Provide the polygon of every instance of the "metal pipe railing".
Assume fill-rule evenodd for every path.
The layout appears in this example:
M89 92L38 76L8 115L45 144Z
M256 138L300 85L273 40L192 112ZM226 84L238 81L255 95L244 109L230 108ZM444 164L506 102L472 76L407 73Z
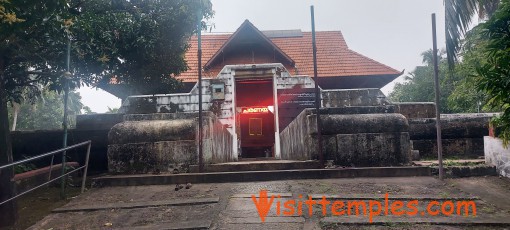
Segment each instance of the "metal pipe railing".
M4 201L0 202L0 205L4 204L17 198L21 196L37 189L53 182L70 174L80 170L84 168L84 172L82 178L81 193L83 193L85 189L85 183L87 175L89 159L90 158L91 140L60 149L46 153L33 157L14 162L6 165L0 166L0 170L18 165L24 163L39 159L57 154L72 149L87 145L87 150L86 154L85 165L84 165L66 173L62 173L60 176L53 179L49 178L49 180L42 184L21 193ZM66 167L63 163L61 167ZM50 170L51 172L51 167Z

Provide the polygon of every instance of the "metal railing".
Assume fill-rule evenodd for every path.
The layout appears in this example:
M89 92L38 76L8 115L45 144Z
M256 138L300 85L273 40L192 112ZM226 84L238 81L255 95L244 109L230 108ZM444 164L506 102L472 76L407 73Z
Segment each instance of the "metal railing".
M39 159L57 154L72 149L87 145L87 149L85 163L84 165L66 173L62 173L60 176L53 179L49 178L49 180L43 184L39 185L1 202L0 205L2 205L17 198L21 196L53 182L79 170L84 169L81 188L81 193L83 193L85 189L85 184L87 175L89 159L91 146L91 140L84 142L50 152L46 153L30 158L25 159L11 163L6 165L0 166L0 170L18 165L24 163ZM65 162L62 162L62 167L66 167ZM52 164L50 167L50 174L52 169Z

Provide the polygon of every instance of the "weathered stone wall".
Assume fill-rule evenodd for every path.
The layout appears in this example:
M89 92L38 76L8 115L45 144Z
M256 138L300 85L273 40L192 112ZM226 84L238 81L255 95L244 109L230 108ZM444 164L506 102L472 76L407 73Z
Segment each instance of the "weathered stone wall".
M483 156L483 152L484 144L482 138L457 138L455 139L442 139L442 154L444 158L457 159L455 158L464 159L470 159L477 158ZM424 160L431 159L437 159L437 139L420 139L418 140L412 140L413 149L419 151L419 155L418 159Z
M395 112L402 114L407 118L409 119L416 118L434 118L435 116L435 103L429 102L409 102L405 103L391 103L396 107Z
M504 146L501 139L488 136L484 136L484 147L485 157L486 163L496 166L498 173L503 176L510 178L510 145L507 149Z
M108 137L109 142L108 149L108 159L109 171L115 173L145 173L163 171L173 171L174 168L178 168L182 165L189 165L196 162L195 145L195 123L193 119L181 119L177 120L155 120L125 121L114 126L110 131Z
M348 166L390 166L407 164L410 160L411 149L408 131L408 125L407 121L403 115L394 113L386 114L335 114L321 115L322 123L322 134L325 138L324 148L327 159L334 160L337 165ZM311 115L310 118L315 124L316 115ZM316 130L312 130L312 136L315 136Z
M163 114L131 114L125 116L125 121L114 126L109 133L108 158L109 171L113 173L148 173L171 172L175 170L182 172L188 171L189 165L198 164L198 113L165 113ZM211 112L205 112L203 118L203 143L204 163L218 163L230 161L235 161L237 157L233 156L232 143L232 136Z
M398 114L328 114L326 115L321 115L322 124L321 133L324 135L347 134L370 133L399 132L408 132L408 124L406 118ZM311 132L316 133L315 129Z
M76 129L81 130L103 130L108 129L108 130L116 124L122 122L124 114L117 113L113 113L111 114L89 114L77 115L76 118Z
M361 110L376 112L381 111L390 111L392 107L378 107L352 108L346 107L321 110L323 146L323 151L326 159L335 161L336 165L351 166L386 166L407 164L410 160L411 149L407 121L403 115L394 113L378 114L354 114ZM313 109L305 109L281 134L282 159L298 159L302 160L317 159L316 143L317 141L316 116Z
M374 88L369 88L365 89L351 89L343 90L345 89L331 90L322 90L322 103L323 107L328 108L342 107L349 106L381 106L390 104L390 102L386 100L386 96L378 89Z
M233 143L233 137L229 131L225 127L216 117L214 114L210 113L209 116L204 117L203 143L204 155L204 162L209 163L221 163L226 162L237 161L238 157L234 154ZM197 125L197 134L198 132L198 123Z
M13 154L14 160L19 160L49 152L62 148L63 135L63 130L36 130L32 131L15 131L11 132L12 143L13 147ZM109 129L86 130L76 129L70 129L68 132L68 145L72 145L91 140L92 142L89 163L89 173L102 172L107 170L107 159L106 155L107 149L107 138ZM72 161L76 161L83 165L85 160L86 147L79 148L67 151L68 160ZM34 162L38 167L44 167L49 165L52 157L48 157ZM61 155L56 154L54 159L54 163L61 163Z
M336 151L334 155L329 157L329 159L333 159L337 165L350 166L391 166L407 164L411 160L410 153L411 148L410 147L409 134L406 132L386 132L382 133L370 133L348 134L340 134L336 135Z
M89 168L89 172L93 173L107 171L107 157L108 133L111 127L123 120L123 114L92 114L88 115L77 115L76 124L76 129L68 129L68 145L71 145L90 140L92 141ZM62 148L63 130L34 130L32 131L15 131L11 132L14 160L20 160L29 157L56 150ZM70 160L84 164L86 148L71 150L67 152ZM36 161L36 165L40 167L48 166L52 157ZM54 163L60 163L61 157L56 157Z
M483 155L483 136L488 135L488 127L490 119L496 114L447 114L441 116L441 128L442 132L443 156L455 158L475 158ZM409 120L410 129L409 131L411 140L413 141L413 146L415 150L419 150L420 158L424 159L437 157L436 127L434 118L414 118Z
M280 138L281 158L291 160L307 160L316 159L313 153L316 145L311 136L310 127L311 125L315 125L317 124L309 124L310 120L308 118L311 113L311 109L306 109L298 115L295 120L286 127L280 134Z

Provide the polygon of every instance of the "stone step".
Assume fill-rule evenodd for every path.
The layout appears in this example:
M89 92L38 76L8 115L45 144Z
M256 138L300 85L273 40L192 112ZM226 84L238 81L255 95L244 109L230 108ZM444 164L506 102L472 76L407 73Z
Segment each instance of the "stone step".
M210 229L210 228L212 224L212 220L207 220L199 219L197 220L191 221L169 222L163 222L156 224L151 224L143 226L130 226L129 229L138 230L172 230L185 230ZM127 229L125 228L117 228L120 229Z
M134 202L128 203L122 203L100 204L89 205L83 206L69 207L65 206L60 208L54 209L52 212L56 213L71 212L98 211L99 210L124 209L129 209L142 208L164 206L175 206L198 205L204 204L219 203L219 197L212 197L210 198L195 198L175 200L155 201Z
M239 182L262 181L288 180L301 179L317 179L340 178L373 177L402 177L425 176L431 176L431 171L430 167L368 167L366 168L348 168L326 169L311 169L289 170L258 171L223 172L201 173L165 174L154 175L150 174L126 175L104 176L93 179L93 185L98 187L105 186L128 186L155 185L193 183L216 183Z
M243 159L242 161L214 164L205 165L204 168L205 172L228 172L251 171L260 171L283 170L312 169L319 169L321 164L317 161L302 161L280 160L270 160L266 159L255 159L252 161L248 161ZM190 171L194 173L198 172L198 165L190 165Z

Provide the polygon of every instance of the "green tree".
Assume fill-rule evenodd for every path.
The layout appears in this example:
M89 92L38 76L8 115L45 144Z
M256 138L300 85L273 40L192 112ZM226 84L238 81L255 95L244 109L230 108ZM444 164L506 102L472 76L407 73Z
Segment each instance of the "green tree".
M440 112L445 113L486 112L490 110L486 107L487 99L482 92L473 89L472 85L475 80L474 76L475 72L474 68L467 63L471 63L475 59L468 58L469 61L461 65L453 71L449 71L447 61L442 53L438 58L440 77L440 89L441 93L440 102ZM405 82L396 84L393 91L390 94L390 99L396 102L433 102L435 98L434 81L434 72L432 60L432 51L429 50L422 53L424 66L417 66L414 71L405 76Z
M65 9L66 2L62 0L50 1L18 0L14 1L0 0L0 7L0 124L0 166L12 161L12 150L10 138L7 105L8 101L20 102L26 87L37 85L44 85L52 81L58 86L58 75L32 75L25 72L29 70L42 71L44 70L56 72L61 70L59 63L62 59L62 51L64 46L60 46L62 34L61 29L61 19L58 15L63 15L62 9ZM5 200L15 195L12 182L13 170L3 169L0 174L0 200ZM0 226L10 225L17 219L16 202L10 202L0 206Z
M490 105L494 106L501 107L503 111L502 115L493 122L501 131L499 135L503 140L506 146L510 140L510 28L510 0L503 0L500 7L492 18L486 22L478 26L480 30L481 38L487 43L483 48L483 54L482 59L486 61L480 63L477 67L477 72L479 76L477 80L478 88L486 92L489 98Z
M105 113L118 113L119 108L110 108L109 106L107 107L108 111Z
M9 112L9 116L13 118L8 120L12 120L12 122L10 126L12 131L16 130L18 115L22 104L34 104L37 98L41 97L41 88L35 85L32 87L28 87L24 88L22 93L21 94L21 100L17 101L11 101L12 110L10 111Z
M497 9L501 0L444 0L445 8L445 18L446 40L446 48L449 67L453 67L457 58L457 54L461 49L463 37L471 25L472 20L477 14L480 19L485 19L490 17Z
M15 117L16 113L14 106L9 109L10 120L14 123L14 120L17 120L16 130L39 130L60 129L62 128L63 114L64 109L63 106L63 96L53 91L44 91L35 101L26 103L18 104L17 118ZM75 92L69 92L68 110L69 114L68 121L69 127L73 127L76 122L76 115L81 113L81 110L83 106L81 102L81 96ZM11 127L14 129L12 122Z
M448 104L452 109L464 112L483 112L500 111L498 107L493 107L488 104L488 98L487 94L477 88L478 81L479 77L476 70L477 66L483 63L486 63L483 53L486 45L486 43L481 37L479 29L476 27L467 33L465 38L462 42L462 47L459 54L461 58L461 61L457 62L454 70L453 71L457 77L457 79L454 83L454 90L448 99ZM476 104L476 107L471 106Z
M90 107L86 106L83 107L84 113L85 114L96 114L96 112L93 112Z
M396 84L393 91L389 95L391 100L397 102L433 102L435 97L434 90L434 72L432 60L432 49L421 53L423 60L424 66L418 66L404 78L405 82ZM446 80L451 79L448 77L442 77L440 84L442 98L441 96L440 100L441 106L440 111L444 113L450 113L451 111L447 104L447 99L452 90ZM439 55L438 63L440 63L440 67L444 67L446 62L442 55Z
M179 82L168 76L178 74L188 69L183 55L188 46L187 41L192 34L196 32L197 9L202 5L204 18L212 17L211 2L202 0L196 1L182 0L165 1L155 0L137 0L133 1L121 0L108 1L100 0L90 0L80 6L81 13L72 23L71 32L78 42L74 45L76 54L72 63L82 63L74 67L79 69L79 73L96 76L109 75L98 80L100 87L113 82L126 85L133 94L148 94L169 93L179 86Z
M198 13L197 9L202 8L201 17L208 18L213 14L210 1L198 0L177 0L171 1L149 0L55 0L51 1L37 0L0 0L0 166L12 161L12 154L7 107L9 101L19 102L24 88L34 85L48 86L50 90L62 91L65 84L74 89L80 84L101 85L112 81L129 84L138 92L145 93L147 88L154 93L160 93L176 85L177 81L169 77L187 69L183 54L187 47L187 41L192 34L196 32ZM12 170L3 170L0 174L0 200L5 200L15 194L11 180L13 176ZM11 225L16 218L15 202L0 206L0 225ZM66 51L69 38L72 40L71 65L72 78L68 81L62 77L67 68L66 61Z

